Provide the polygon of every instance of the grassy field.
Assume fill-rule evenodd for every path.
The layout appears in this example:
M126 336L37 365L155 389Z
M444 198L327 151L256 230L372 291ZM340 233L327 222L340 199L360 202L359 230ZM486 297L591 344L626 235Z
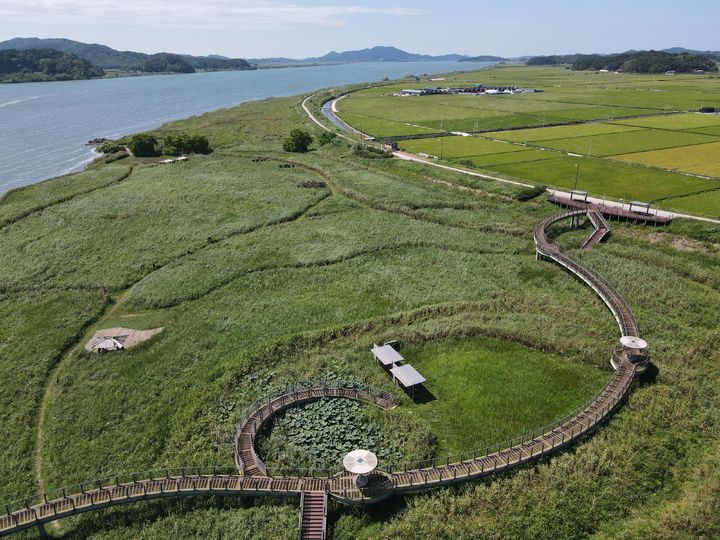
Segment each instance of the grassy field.
M281 152L283 138L296 125L311 128L295 97L256 102L167 125L159 133L186 130L208 135L215 153L162 168L130 157L122 166L93 165L90 171L13 192L0 205L0 331L2 416L6 435L0 442L1 493L8 500L38 489L39 479L50 489L110 474L158 467L232 464L233 427L248 404L283 384L314 378L361 381L392 392L398 391L368 353L371 344L397 338L405 344L404 354L425 374L436 401L415 405L402 393L393 413L369 412L370 422L404 435L401 458L411 460L485 444L563 415L588 398L611 376L607 360L618 331L612 316L592 292L555 265L535 261L532 234L534 223L557 209L540 197L520 203L525 189L415 163L360 157L345 142L314 148L306 156ZM659 369L656 381L636 385L617 416L572 450L488 481L395 499L372 509L334 508L335 538L628 538L720 535L719 505L720 377L717 343L720 338L720 230L713 224L678 221L663 229L615 223L609 240L588 252L577 249L589 228L559 234L558 241L613 283L632 305ZM297 502L207 499L153 501L63 520L53 536L96 539L193 537L295 538ZM523 161L496 165L506 175L570 185L580 162L580 188L627 189L633 198L679 196L715 182L606 160L568 157L518 146L519 151L474 154L478 160L514 156ZM577 110L583 86L597 84L587 109L609 104L640 108L641 94L662 108L659 92L644 92L642 77L623 78L625 90L605 89L609 81L594 74L571 74L577 86L556 88L569 79L565 70L504 68L480 74L489 83L554 87ZM147 343L115 355L90 355L79 348L97 329L118 325L141 328L164 326L165 330ZM704 90L704 79L679 78L660 83L669 102L691 104ZM714 193L669 199L667 204L719 206ZM493 150L510 144L456 137ZM617 184L618 171L628 171L625 184ZM327 183L325 187L304 188L306 181ZM473 189L451 190L444 182Z
M513 343L495 339L477 338L473 339L443 341L402 351L403 356L429 380L424 385L429 394L424 403L408 405L412 414L429 424L438 441L438 456L457 454L473 449L479 449L537 428L580 406L584 402L582 396L593 396L607 383L607 373L601 370L582 367L555 356Z

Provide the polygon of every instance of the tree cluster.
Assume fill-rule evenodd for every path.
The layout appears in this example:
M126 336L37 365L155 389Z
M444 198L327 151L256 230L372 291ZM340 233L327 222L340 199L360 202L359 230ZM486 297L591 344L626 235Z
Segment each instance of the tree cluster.
M0 51L0 81L11 82L52 81L86 79L105 76L105 72L89 62L71 54L67 54L51 49L43 49L21 50L11 49Z
M291 131L289 137L284 141L283 148L286 152L304 153L307 152L314 139L310 133L302 129L296 128Z
M529 59L526 65L555 65L570 64L572 70L599 70L606 69L612 71L621 70L628 73L657 74L673 71L680 73L690 73L694 71L718 71L717 61L707 56L685 53L676 54L660 51L641 51L607 55L570 55L540 56Z
M127 145L131 152L137 157L152 157L160 155L170 155L174 156L193 153L204 154L208 154L212 152L208 139L202 135L183 133L179 133L167 135L161 140L149 133L140 133L131 136ZM102 151L105 144L99 148ZM112 148L112 145L108 144L108 148Z
M193 135L185 133L179 133L165 136L162 142L162 152L166 155L175 155L195 153L202 154L207 154L212 151L209 144L207 137L198 134Z

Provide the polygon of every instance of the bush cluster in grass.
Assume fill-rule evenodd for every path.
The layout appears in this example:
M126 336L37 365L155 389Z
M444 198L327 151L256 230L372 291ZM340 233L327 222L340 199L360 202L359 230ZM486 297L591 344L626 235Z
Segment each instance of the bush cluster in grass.
M160 138L153 134L149 133L141 133L133 135L127 140L127 146L135 157L153 157L161 154L175 156L182 154L208 154L212 152L208 138L204 135L187 133L188 132L175 132L167 134ZM112 149L118 146L114 143L109 147Z
M296 128L291 131L288 137L283 144L283 148L286 152L303 153L307 152L314 139L310 133L304 129Z
M167 135L163 138L162 145L162 153L166 155L194 154L208 154L212 152L207 137L197 134L180 133Z

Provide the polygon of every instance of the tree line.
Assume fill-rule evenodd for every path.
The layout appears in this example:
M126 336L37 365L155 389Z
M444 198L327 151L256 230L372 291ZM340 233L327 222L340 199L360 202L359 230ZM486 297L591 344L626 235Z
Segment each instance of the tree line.
M529 59L526 65L564 65L569 64L572 70L599 70L606 69L612 71L620 70L630 73L657 74L673 71L680 73L690 73L698 71L714 72L718 70L717 62L708 56L685 53L676 54L660 51L638 51L607 55L589 54L540 56Z

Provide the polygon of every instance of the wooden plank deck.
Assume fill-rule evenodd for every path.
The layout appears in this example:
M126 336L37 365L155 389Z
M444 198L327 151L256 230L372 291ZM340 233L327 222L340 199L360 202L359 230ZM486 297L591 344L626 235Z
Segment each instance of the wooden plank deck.
M586 202L572 199L553 194L548 196L547 200L564 208L584 210L593 209L609 217L621 220L634 221L642 223L649 223L663 225L673 221L671 217L657 215L652 213L632 212L626 209L599 203Z

